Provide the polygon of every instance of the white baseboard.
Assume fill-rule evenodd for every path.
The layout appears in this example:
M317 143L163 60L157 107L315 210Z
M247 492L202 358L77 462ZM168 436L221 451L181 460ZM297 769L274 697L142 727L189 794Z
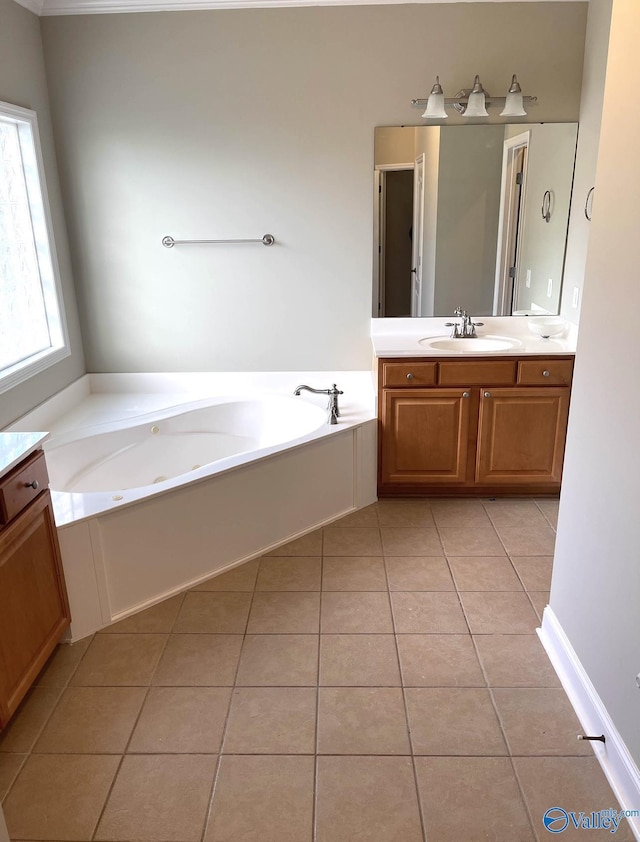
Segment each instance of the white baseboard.
M623 810L636 811L640 809L640 772L610 716L551 607L547 606L544 610L542 628L538 630L539 637L586 733L592 735L605 734L606 743L592 742L591 746ZM629 825L636 839L640 841L640 816L628 817Z

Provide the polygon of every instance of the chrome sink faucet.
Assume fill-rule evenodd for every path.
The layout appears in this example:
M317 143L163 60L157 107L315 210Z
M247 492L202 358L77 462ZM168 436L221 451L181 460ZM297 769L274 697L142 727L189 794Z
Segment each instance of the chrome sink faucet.
M306 385L299 385L294 391L294 395L298 396L303 389L315 394L325 394L329 396L329 400L327 408L328 412L328 416L327 423L333 425L337 424L340 413L338 405L338 396L343 394L343 391L338 390L335 382L330 389L315 389Z
M471 316L467 314L466 310L462 309L461 307L457 307L454 311L454 315L462 318L462 323L452 322L445 323L445 326L452 327L451 338L477 338L476 327L483 326L483 322L478 322L474 323Z

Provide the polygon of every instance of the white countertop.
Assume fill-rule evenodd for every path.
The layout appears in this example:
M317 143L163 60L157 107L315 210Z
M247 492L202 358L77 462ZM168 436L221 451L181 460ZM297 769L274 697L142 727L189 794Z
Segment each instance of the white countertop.
M40 447L45 440L49 437L49 433L43 432L4 432L0 434L0 477L2 477L29 455Z
M477 329L477 336L498 336L513 338L517 343L514 347L495 351L480 350L473 352L466 347L462 350L437 350L424 344L420 344L419 340L429 337L450 337L451 328L444 323L459 320L452 316L444 318L384 318L371 320L371 336L375 357L427 357L432 358L470 356L505 356L575 354L578 328L569 321L563 334L557 338L543 339L533 334L527 327L527 317L477 317L477 321L483 321L483 326Z

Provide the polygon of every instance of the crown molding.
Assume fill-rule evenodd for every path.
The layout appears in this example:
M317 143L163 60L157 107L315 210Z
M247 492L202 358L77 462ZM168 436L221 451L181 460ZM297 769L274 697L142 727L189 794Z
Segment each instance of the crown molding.
M40 17L41 16L136 13L166 11L265 8L287 8L313 6L359 5L383 5L413 3L417 4L478 2L475 0L14 0ZM540 0L487 0L491 2L540 2ZM585 2L585 0L541 0L545 2Z

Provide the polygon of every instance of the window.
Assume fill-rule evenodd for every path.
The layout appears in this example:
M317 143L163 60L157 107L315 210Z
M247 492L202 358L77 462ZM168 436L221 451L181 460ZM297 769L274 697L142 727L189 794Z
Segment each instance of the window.
M69 355L68 343L56 256L35 112L5 103L0 102L0 393Z

